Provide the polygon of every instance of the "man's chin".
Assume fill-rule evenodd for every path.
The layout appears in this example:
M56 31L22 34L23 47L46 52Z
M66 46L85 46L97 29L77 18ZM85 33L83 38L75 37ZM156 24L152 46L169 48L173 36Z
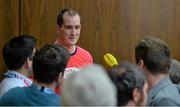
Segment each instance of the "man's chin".
M77 42L69 42L69 45L74 46L72 45L76 45Z

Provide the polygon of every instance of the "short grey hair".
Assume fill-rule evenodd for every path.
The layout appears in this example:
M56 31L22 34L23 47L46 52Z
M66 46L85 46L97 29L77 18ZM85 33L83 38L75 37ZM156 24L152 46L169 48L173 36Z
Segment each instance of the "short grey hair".
M174 59L172 59L169 73L169 76L173 83L178 84L180 84L180 62Z
M117 97L116 88L115 86L106 72L101 66L97 65L90 65L82 69L78 72L76 72L69 76L64 82L62 89L62 105L66 105L83 106L113 106L117 104Z

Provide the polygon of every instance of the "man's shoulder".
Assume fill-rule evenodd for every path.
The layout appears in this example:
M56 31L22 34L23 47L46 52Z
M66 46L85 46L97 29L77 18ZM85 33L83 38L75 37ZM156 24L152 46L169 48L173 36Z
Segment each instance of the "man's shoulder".
M89 53L90 52L85 49L79 46L77 46L77 51L80 52L86 53L92 55Z
M173 98L177 96L179 96L180 99L180 97L177 86L173 84L169 84L159 89L159 91L156 96L162 97L166 96L164 97L168 97L168 96Z
M82 47L77 46L77 50L75 54L71 55L71 56L68 62L67 67L68 68L75 68L73 67L77 68L81 68L86 65L91 64L93 63L93 59L90 53L84 49L80 48ZM67 71L71 70L73 69L70 69Z
M86 49L80 48L82 47L77 46L77 54L81 56L83 56L87 58L91 58L92 60L92 56Z
M22 83L23 82L18 79L14 78L4 78L1 83L1 85L17 85Z
M0 84L1 87L4 88L13 88L19 86L19 87L23 87L24 86L23 82L18 79L14 78L4 78Z
M15 87L11 89L4 94L4 95L9 96L15 97L19 95L20 93L21 95L26 87Z
M176 85L173 84L169 78L170 77L166 77L160 81L156 86L154 86L152 90L153 94L157 95L158 96L169 96L177 94L178 91Z
M172 85L167 86L162 88L163 89L160 89L158 93L155 95L154 100L156 103L156 105L163 106L168 105L169 106L173 106L180 105L178 98L179 99L180 99L180 95L176 86L172 84Z
M17 101L24 98L22 98L22 95L24 95L24 94L21 87L16 87L14 88L13 88L8 91L1 97L0 101L0 105L11 105L12 103L12 105ZM21 97L18 96L20 96L21 94Z
M157 98L155 106L180 106L180 103L176 100L166 97L163 97L158 99Z
M3 79L4 80L0 83L0 87L1 89L0 90L1 94L2 94L13 88L18 87L18 86L21 87L23 86L22 82L17 79L11 78L7 78Z

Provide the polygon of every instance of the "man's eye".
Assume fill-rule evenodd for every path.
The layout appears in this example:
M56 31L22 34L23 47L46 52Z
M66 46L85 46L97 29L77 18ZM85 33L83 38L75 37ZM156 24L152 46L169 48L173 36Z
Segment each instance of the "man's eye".
M77 29L75 30L80 29L80 25L73 26L69 25L64 25L64 28L67 29Z
M74 27L70 26L65 26L66 29L72 29Z
M81 26L76 26L75 29L79 29L80 27Z

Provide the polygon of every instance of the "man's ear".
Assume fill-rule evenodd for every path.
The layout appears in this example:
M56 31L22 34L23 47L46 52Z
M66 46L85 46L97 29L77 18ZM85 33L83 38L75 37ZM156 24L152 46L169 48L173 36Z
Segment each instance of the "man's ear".
M62 83L63 79L63 77L62 72L61 72L58 77L56 81L56 82L58 85Z
M136 103L134 104L138 103L141 96L141 92L137 89L139 88L135 88L134 90L133 88L133 94L132 92L133 96L133 101Z
M138 65L142 68L144 68L145 64L144 66L144 61L143 60L139 60Z
M59 35L61 31L61 27L58 25L56 25L56 31Z

